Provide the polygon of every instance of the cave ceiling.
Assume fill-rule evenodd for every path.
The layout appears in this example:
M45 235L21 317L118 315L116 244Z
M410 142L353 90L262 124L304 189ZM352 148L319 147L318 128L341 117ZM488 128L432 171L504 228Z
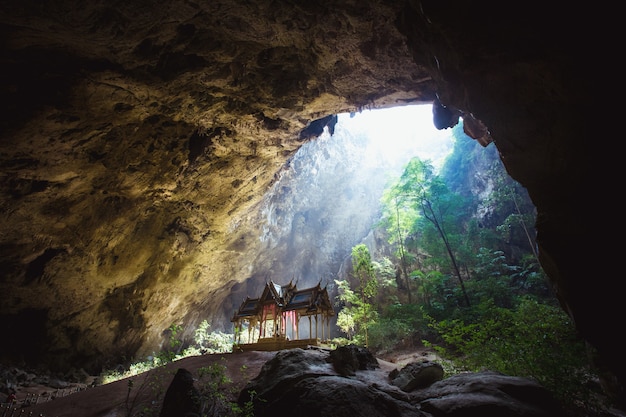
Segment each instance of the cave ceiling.
M263 237L272 226L263 215L264 195L291 169L289 163L299 148L333 127L336 114L420 103L440 103L434 123L444 129L463 117L467 133L484 145L494 142L510 175L527 188L538 210L537 230L542 263L561 302L588 340L598 347L617 374L624 376L624 362L602 329L593 323L619 313L611 306L613 282L601 280L590 291L584 284L579 261L586 253L574 240L595 240L597 233L576 202L578 189L594 166L584 146L589 131L582 110L590 94L590 69L577 58L596 56L580 29L587 12L573 8L551 11L538 2L511 5L424 1L318 2L262 1L37 2L8 0L0 5L1 60L0 193L0 252L3 331L16 337L1 353L95 364L108 358L133 357L154 351L164 342L163 330L175 322L193 327L208 317L216 326L226 325L238 300L263 285L280 250Z

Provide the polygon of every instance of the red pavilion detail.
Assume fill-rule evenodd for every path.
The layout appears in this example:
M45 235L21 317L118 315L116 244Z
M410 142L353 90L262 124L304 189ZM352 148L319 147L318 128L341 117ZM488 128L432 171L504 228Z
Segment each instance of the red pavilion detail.
M291 281L288 285L281 286L271 281L265 284L262 294L259 298L246 298L231 319L235 327L235 351L256 350L277 350L296 347L316 346L329 341L330 337L330 322L335 313L326 288L322 288L320 282L314 287L299 290ZM246 335L247 330L247 343L241 343L242 336Z

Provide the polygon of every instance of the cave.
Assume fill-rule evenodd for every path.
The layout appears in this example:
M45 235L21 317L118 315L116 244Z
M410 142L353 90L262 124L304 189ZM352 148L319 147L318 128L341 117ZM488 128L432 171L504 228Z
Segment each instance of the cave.
M596 364L607 371L607 381L620 396L626 381L626 362L620 342L622 285L613 265L619 244L606 243L607 221L619 207L589 179L603 181L609 162L600 157L594 141L611 119L598 113L598 91L607 91L612 81L598 46L607 40L606 33L589 25L611 12L590 6L551 7L537 1L518 3L391 0L324 2L259 1L163 2L41 2L8 0L0 5L1 52L0 203L2 214L0 234L0 310L0 358L96 369L157 350L164 342L163 330L176 322L192 328L208 317L216 328L225 326L241 298L256 291L276 269L268 268L275 253L268 249L258 212L264 194L285 171L298 149L332 126L337 114L423 103L435 104L435 126L445 129L463 117L467 134L485 146L494 143L509 174L526 188L537 209L536 229L541 262L559 301L587 342L597 350Z

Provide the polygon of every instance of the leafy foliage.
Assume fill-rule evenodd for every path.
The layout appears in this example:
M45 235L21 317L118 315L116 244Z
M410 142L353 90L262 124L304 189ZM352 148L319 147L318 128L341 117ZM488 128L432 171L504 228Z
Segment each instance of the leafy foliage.
M194 343L184 351L183 356L187 356L205 354L209 354L222 353L231 351L234 340L233 334L217 331L209 332L210 326L207 320L203 320L194 333Z
M210 365L199 369L197 383L201 397L202 403L202 416L209 417L251 417L253 414L253 407L252 400L246 403L243 407L238 404L234 400L237 394L233 389L232 381L226 374L227 369L225 365L218 363L214 363ZM252 398L254 398L254 393L250 393ZM245 366L241 371L245 371Z
M438 175L429 162L413 159L407 165L402 175L384 191L382 199L382 219L377 225L387 237L391 248L380 252L385 261L388 280L393 283L391 271L395 269L395 285L387 286L385 295L376 306L379 318L369 326L369 347L380 352L420 344L431 346L447 359L446 372L487 369L536 379L565 404L583 404L582 408L593 403L592 381L598 377L588 361L587 347L577 335L570 319L557 302L539 263L533 225L537 213L525 189L508 176L494 146L484 148L464 134L460 123L454 130L455 148ZM350 324L341 311L338 323L347 328ZM395 258L385 259L392 252ZM374 255L372 265L378 262Z
M352 273L348 280L336 280L340 309L337 316L337 325L347 336L333 339L333 345L362 344L375 352L385 352L399 347L432 346L444 359L446 373L487 369L537 380L565 404L593 407L597 393L590 390L597 375L588 362L588 349L577 335L570 319L557 303L539 263L533 227L536 212L526 190L508 176L493 146L485 148L463 135L462 125L454 127L455 149L438 174L429 161L411 160L402 175L385 190L382 199L382 220L376 225L390 246L373 255L365 244L352 247ZM195 342L183 350L178 337L183 329L174 326L169 328L170 343L167 349L139 366L144 370L190 354L227 352L232 349L232 335L209 331L209 324L203 321L194 334ZM199 378L210 415L252 416L251 406L240 408L223 395L227 390L229 382L222 367L216 365L202 371ZM134 406L129 395L129 409Z
M491 300L485 299L477 308L478 314L468 314L477 320L450 319L432 323L432 327L436 330L445 343L445 347L440 346L439 351L442 355L453 359L455 363L463 369L473 371L488 369L506 374L532 378L536 380L552 392L565 403L588 396L584 388L591 381L593 373L588 364L586 346L578 336L570 319L560 308L541 303L529 297L522 297L514 308L497 307Z
M168 346L157 354L157 361L162 364L171 362L176 359L179 352L179 350L182 345L182 340L180 340L178 336L181 331L182 333L183 327L174 323L165 331L169 333L168 342Z
M130 365L128 371L105 371L101 376L104 384L109 383L128 377L128 390L125 402L126 417L155 417L159 415L160 409L165 392L166 380L170 380L173 375L172 371L166 371L165 364L190 356L209 354L227 353L232 351L233 335L221 332L209 332L210 325L205 319L194 332L194 343L179 353L183 344L180 335L184 329L178 325L172 324L167 330L169 346L158 354ZM218 362L198 370L196 384L201 395L202 407L202 416L207 417L253 417L253 405L251 401L241 406L235 401L236 395L232 381L226 374L226 367ZM151 402L139 402L140 394L150 391ZM143 373L146 374L141 385L136 385L133 377ZM243 366L240 372L245 373L247 367ZM255 397L256 393L250 393L251 398Z
M410 348L421 342L420 338L428 338L430 334L434 334L429 326L429 318L424 312L424 308L416 304L405 304L395 303L387 307L382 313L378 321L370 327L370 342L369 349L381 352L388 351L401 347Z
M378 290L378 282L375 275L375 270L371 260L370 252L366 245L361 244L356 246L352 250L352 258L353 272L358 281L355 291L351 289L348 282L336 280L339 291L339 300L345 304L343 308L338 315L338 326L347 334L349 338L354 337L355 342L368 346L368 328L376 322L378 314L372 302L376 297Z
M172 324L166 331L169 335L168 341L170 345L160 352L141 361L134 362L130 364L127 370L121 371L119 369L111 370L106 370L102 373L101 377L103 384L110 383L125 378L131 377L160 367L169 363L186 357L210 353L210 354L232 352L233 335L221 332L209 332L210 325L205 319L194 332L194 342L185 349L181 351L183 344L180 335L184 329L181 325Z

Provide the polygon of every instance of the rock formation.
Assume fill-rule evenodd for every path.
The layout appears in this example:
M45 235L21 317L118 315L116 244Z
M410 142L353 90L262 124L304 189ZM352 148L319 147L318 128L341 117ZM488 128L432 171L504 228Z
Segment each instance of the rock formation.
M165 394L163 401L163 405L160 412L159 417L172 417L192 415L200 415L202 408L202 399L200 393L194 385L193 373L183 368L179 368L173 378Z
M281 351L265 364L257 377L250 381L241 392L238 400L242 406L248 403L254 404L254 415L258 417L296 415L305 417L322 416L347 417L364 416L392 416L405 417L499 415L511 416L554 417L566 415L564 411L545 389L532 380L489 372L458 374L449 378L431 379L427 385L415 386L406 392L390 382L390 378L377 366L357 366L349 377L336 370L350 368L353 363L363 362L368 352L364 349L360 351L347 347L340 355L332 355L327 352L296 349ZM376 364L376 359L370 354L371 360ZM421 365L416 362L412 364L416 368Z
M46 2L7 0L0 5L1 48L0 201L1 331L11 339L2 343L1 357L96 369L117 360L150 354L166 340L163 331L176 322L190 329L207 317L216 327L227 324L235 302L229 295L252 293L272 274L273 241L263 238L268 223L262 212L263 196L290 167L289 160L301 146L332 126L334 114L417 103L436 103L437 127L449 126L462 116L467 133L484 145L494 142L510 175L526 187L538 210L537 230L541 262L564 309L573 317L581 334L597 349L600 363L625 386L626 364L611 321L624 315L619 304L620 280L607 264L616 259L612 245L603 245L605 228L597 226L596 206L610 219L615 204L589 184L589 177L604 180L604 163L593 153L592 139L600 136L595 126L611 124L588 111L597 107L596 91L607 91L611 73L600 69L600 46L610 39L599 27L591 31L589 23L600 17L593 5L552 8L541 2L482 4L426 0L347 2L234 1Z

